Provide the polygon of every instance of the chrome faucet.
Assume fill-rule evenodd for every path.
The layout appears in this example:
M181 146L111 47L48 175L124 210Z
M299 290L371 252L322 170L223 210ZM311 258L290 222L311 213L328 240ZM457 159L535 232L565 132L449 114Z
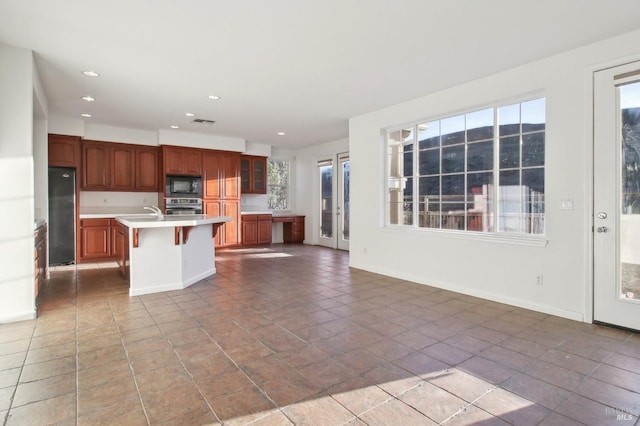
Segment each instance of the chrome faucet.
M162 219L164 218L164 214L162 212L156 205L149 207L150 206L145 206L144 209L153 211L157 215L158 219Z

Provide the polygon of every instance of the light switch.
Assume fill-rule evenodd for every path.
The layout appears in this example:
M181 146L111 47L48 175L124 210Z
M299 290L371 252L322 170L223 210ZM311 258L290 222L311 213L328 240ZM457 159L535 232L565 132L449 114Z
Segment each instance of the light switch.
M563 210L573 210L573 199L561 199L560 202L560 209Z

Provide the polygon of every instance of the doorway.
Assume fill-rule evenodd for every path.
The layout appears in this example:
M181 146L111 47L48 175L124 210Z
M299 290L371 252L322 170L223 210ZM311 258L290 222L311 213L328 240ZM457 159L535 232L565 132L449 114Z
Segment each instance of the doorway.
M320 208L319 216L320 220L319 244L327 247L345 250L349 250L349 244L350 230L349 226L350 210L350 162L348 153L341 153L334 157L322 159L318 161Z
M640 330L640 232L640 61L596 72L594 76L594 196L593 213L594 321Z

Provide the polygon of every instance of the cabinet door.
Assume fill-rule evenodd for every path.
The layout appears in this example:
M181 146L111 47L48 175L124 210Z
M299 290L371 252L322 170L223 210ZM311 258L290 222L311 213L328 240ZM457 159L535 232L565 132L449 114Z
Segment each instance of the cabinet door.
M111 228L109 225L109 219L96 219L96 222L101 221L107 224L103 224L94 226L87 226L87 222L92 225L89 220L83 220L81 227L81 260L100 259L109 258L111 255L111 246L110 242L111 238Z
M82 189L89 190L109 190L109 164L110 160L109 149L105 143L95 142L84 142L82 149L83 153L82 172Z
M242 245L256 245L258 242L258 225L257 216L253 215L242 215Z
M252 160L252 177L253 185L252 192L262 194L266 194L266 181L267 177L266 170L266 158L257 157Z
M221 202L219 201L204 200L203 204L204 208L204 213L208 215L220 216L221 208ZM215 246L218 247L222 246L223 237L227 223L225 223L218 228L215 239Z
M236 199L231 201L222 201L222 215L231 217L233 219L229 222L225 222L224 231L222 246L231 246L240 245L241 241L240 218L240 203Z
M221 159L222 157L220 153L214 152L203 154L203 168L202 170L203 174L204 198L221 198Z
M257 244L270 244L272 241L272 220L271 215L259 215L257 225Z
M120 248L118 244L118 225L122 226L114 220L111 220L110 233L110 242L111 240L110 249L110 253L111 257L118 257L120 253Z
M50 134L48 137L48 165L56 167L77 167L79 162L80 137Z
M185 149L182 154L183 169L183 173L189 175L202 175L202 156L200 150L196 149Z
M229 154L224 154L221 158L222 180L223 178L222 193L224 198L231 199L238 199L240 196L240 155L231 153Z
M129 146L115 145L115 144L110 147L111 157L110 189L121 191L133 191L135 188L135 149Z
M182 161L182 149L178 148L168 147L163 147L164 171L165 174L183 174Z
M158 149L154 148L144 149L146 148L137 148L135 159L136 164L135 177L135 189L139 191L158 192L159 184L159 172Z
M249 157L242 156L241 161L241 165L240 169L241 175L241 193L251 193L251 161Z

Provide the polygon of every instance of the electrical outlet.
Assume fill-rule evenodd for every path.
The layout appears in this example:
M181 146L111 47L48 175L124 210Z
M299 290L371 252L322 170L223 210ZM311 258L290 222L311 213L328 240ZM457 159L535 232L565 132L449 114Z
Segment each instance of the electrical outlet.
M536 277L536 285L542 286L543 284L543 276L542 274L538 274Z
M106 204L107 204L107 199L105 199L107 198L103 199L103 203Z

